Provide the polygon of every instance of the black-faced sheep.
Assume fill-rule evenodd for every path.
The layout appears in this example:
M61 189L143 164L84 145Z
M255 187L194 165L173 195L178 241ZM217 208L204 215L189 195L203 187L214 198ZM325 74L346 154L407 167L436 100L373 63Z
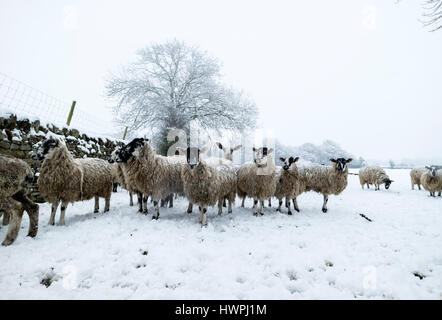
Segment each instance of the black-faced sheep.
M172 193L183 193L183 183L181 177L181 170L182 166L186 165L185 160L169 159L174 157L165 157L156 154L148 142L148 139L136 138L121 149L117 153L116 161L123 164L123 169L130 185L134 186L138 190L145 194L149 194L154 202L154 210L153 219L159 219L159 201L166 198Z
M438 195L441 196L442 186L442 170L439 169L435 166L427 166L424 168L428 169L422 175L420 180L422 185L425 190L429 191L430 195L430 196L435 197L435 196L438 191Z
M347 159L341 158L329 160L334 164L332 166L328 166L316 164L303 168L299 170L301 176L304 180L306 185L306 191L314 191L322 194L324 199L322 209L324 213L328 210L327 208L328 196L332 194L338 195L347 187L348 168L347 163L352 162L351 158Z
M19 159L0 156L0 210L9 217L9 225L6 237L1 245L9 245L14 242L18 234L20 228L23 212L26 211L29 216L30 222L29 227L28 236L35 237L38 231L38 224L39 206L28 198L29 188L30 183L33 181L34 173L27 163Z
M237 178L233 167L224 165L211 166L199 158L200 150L197 148L187 148L187 166L182 167L182 175L184 186L184 193L191 203L199 206L200 214L200 222L203 226L207 225L207 218L206 214L208 206L214 206L218 201L218 214L221 215L223 199L227 198L229 201L228 213L232 213L232 203L234 203L236 192L236 186Z
M385 170L378 166L367 166L360 169L359 172L359 180L363 190L366 183L368 189L370 184L374 184L376 190L380 190L380 185L385 184L385 189L389 189L390 186L393 181L389 177L386 173Z
M49 224L54 226L56 211L58 206L61 201L61 213L59 221L59 225L65 225L65 212L68 204L93 198L95 198L94 212L99 212L99 197L105 198L105 205L104 212L109 211L110 201L112 190L112 170L110 164L105 160L94 158L74 159L68 150L66 146L57 139L49 138L42 143L32 154L33 159L43 161L40 171L38 182L39 192L44 199L52 204L51 213Z
M254 216L258 214L258 200L260 205L259 211L262 216L263 214L264 200L268 199L274 195L276 188L275 173L275 165L272 156L273 148L268 149L267 147L257 148L253 147L254 157L254 163L247 163L241 166L237 173L238 179L237 188L237 192L240 197L243 198L243 204L246 196L254 198L253 211Z
M411 185L412 190L414 190L414 185L417 184L419 190L421 190L421 182L420 180L423 173L427 171L428 170L424 167L420 167L422 168L415 168L410 171Z
M276 186L275 197L279 200L279 204L276 210L281 212L281 207L284 197L286 200L286 206L288 209L288 214L291 215L291 208L290 202L293 201L293 205L295 210L299 213L299 208L297 202L297 196L305 191L305 183L299 173L296 163L299 159L299 157L293 158L295 157L283 158L281 157L280 159L283 164L282 169L280 173L276 175Z

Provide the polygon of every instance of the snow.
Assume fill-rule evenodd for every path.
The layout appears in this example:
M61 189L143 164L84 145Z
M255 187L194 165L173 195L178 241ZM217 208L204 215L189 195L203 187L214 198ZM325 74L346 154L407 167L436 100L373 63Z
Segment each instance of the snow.
M50 207L47 203L40 206L39 234L33 239L25 237L29 220L24 217L19 237L13 245L0 248L0 299L341 299L442 299L442 197L430 198L425 191L411 190L409 170L386 170L394 182L389 190L361 190L357 176L349 175L349 186L340 196L330 196L327 213L321 213L322 196L311 192L300 196L297 201L302 211L291 216L275 212L276 199L272 208L265 207L265 216L253 217L250 198L246 203L246 209L238 208L241 200L237 199L233 214L217 215L217 208L208 209L208 228L200 228L197 211L190 215L186 213L187 201L181 198L175 200L174 208L161 208L159 221L151 220L152 204L148 216L136 213L136 206L129 207L128 192L120 190L112 196L110 213L101 214L104 204L100 199L100 214L93 214L93 200L75 204L67 209L66 226L48 226ZM0 240L5 237L7 227L0 227ZM373 221L368 221L358 214L363 214Z

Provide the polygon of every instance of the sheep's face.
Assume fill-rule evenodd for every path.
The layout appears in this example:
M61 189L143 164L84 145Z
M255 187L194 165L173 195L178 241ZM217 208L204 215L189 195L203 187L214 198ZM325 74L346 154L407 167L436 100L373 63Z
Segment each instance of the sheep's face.
M188 164L190 169L192 170L200 163L200 159L199 158L201 150L198 148L192 147L188 147L186 151L186 155L187 161Z
M41 143L37 144L37 148L32 152L31 157L33 160L37 160L42 161L51 150L60 146L60 141L54 138L49 138Z
M388 179L384 179L383 181L385 185L385 189L386 189L388 190L390 186L393 181L393 180Z
M135 138L129 143L117 150L115 152L116 155L115 160L117 163L125 163L133 156L135 151L140 147L144 146L145 139L141 138ZM146 141L148 141L147 138Z
M347 159L343 158L339 158L335 159L330 159L330 161L336 164L336 168L338 172L345 172L347 169L347 163L351 162L352 160L352 158Z
M223 146L221 143L217 142L216 141L216 145L217 145L219 149L223 150L224 158L232 161L233 157L233 152L241 148L242 146L243 145L238 145L233 148Z
M259 166L266 166L268 161L268 156L273 152L273 148L269 148L265 147L257 148L253 147L253 151L254 163Z
M112 155L108 158L108 162L111 163L111 164L116 162L117 152L120 152L121 148L122 147L118 147L110 154Z
M437 172L438 168L434 166L429 167L429 166L424 167L427 168L430 172L433 177L435 177Z
M289 169L293 163L297 162L299 159L299 157L293 158L294 157L286 158L281 157L280 160L283 164L282 168L285 170L289 170Z

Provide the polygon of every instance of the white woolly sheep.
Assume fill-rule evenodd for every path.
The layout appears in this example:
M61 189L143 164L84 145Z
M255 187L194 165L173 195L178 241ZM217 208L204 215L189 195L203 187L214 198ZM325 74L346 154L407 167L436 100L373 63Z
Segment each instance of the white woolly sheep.
M94 158L74 159L68 150L66 146L57 139L49 138L42 143L32 154L32 158L36 160L43 160L38 181L39 192L44 199L52 204L51 213L49 224L54 226L56 211L58 206L61 201L61 213L59 221L59 225L65 225L65 212L68 204L93 198L95 198L94 214L99 211L99 197L105 198L105 205L104 212L109 211L110 201L112 190L112 174L110 164L105 160Z
M341 158L329 160L334 163L332 166L328 166L316 164L300 169L299 172L306 185L305 187L305 191L314 191L322 194L324 199L322 209L324 213L328 211L327 207L328 197L330 194L338 195L347 187L348 168L347 163L352 162L351 158L347 159Z
M276 182L276 188L274 196L279 200L278 207L276 210L281 212L282 199L285 198L286 200L286 206L288 209L288 214L292 215L290 205L291 200L293 201L293 205L295 210L299 213L299 208L297 202L297 196L305 191L305 183L299 173L296 163L299 159L299 157L293 158L295 157L283 158L281 157L280 159L283 165L281 172L275 176Z
M121 149L117 154L116 161L123 164L123 169L130 185L134 186L139 190L145 194L149 194L154 202L154 210L153 219L159 219L159 201L166 198L172 193L183 193L183 183L181 177L181 168L187 163L178 159L169 159L175 157L165 157L156 154L148 142L148 139L136 138Z
M238 196L243 197L248 196L254 199L253 210L255 217L258 213L258 200L260 204L259 213L263 215L264 200L268 199L274 195L276 189L275 172L275 165L272 156L273 148L268 149L267 147L257 148L253 147L254 157L254 163L246 163L240 167L237 173L238 178L237 189Z
M380 190L380 185L385 184L385 189L389 189L390 186L393 181L389 177L386 173L385 170L378 166L367 166L360 169L359 172L359 180L363 190L366 183L368 190L370 184L374 184L376 190Z
M423 173L427 171L428 170L424 167L419 167L421 168L415 168L410 171L411 185L412 190L414 190L414 185L417 184L419 190L421 190L421 182L420 180Z
M436 193L437 192L438 192L438 196L441 196L442 188L442 170L439 169L435 166L428 166L424 167L428 170L422 174L420 182L425 190L429 191L430 195L430 196L435 197Z
M207 218L206 214L208 206L214 206L218 201L218 214L222 215L222 207L223 199L227 198L229 201L228 213L232 213L232 203L234 203L236 192L236 186L237 178L233 167L224 165L210 166L205 161L200 159L200 150L197 148L187 148L187 165L182 167L182 173L184 193L190 202L199 206L200 214L200 222L203 226L207 225Z
M2 245L6 246L12 244L17 237L20 228L23 212L26 211L30 220L28 236L35 237L38 231L38 224L39 206L28 198L29 186L33 179L34 175L33 171L27 163L19 159L0 156L0 209L9 219L9 225L7 233Z

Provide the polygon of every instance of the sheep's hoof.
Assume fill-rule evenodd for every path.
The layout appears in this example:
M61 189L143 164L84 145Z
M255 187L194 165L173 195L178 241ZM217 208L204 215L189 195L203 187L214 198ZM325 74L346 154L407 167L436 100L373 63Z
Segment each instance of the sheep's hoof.
M34 238L37 234L37 230L34 230L30 232L26 235L29 237Z
M14 241L16 239L10 239L6 238L2 243L2 246L7 246L11 245Z
M55 222L49 222L48 225L50 225L54 226L55 224Z
M326 213L327 212L327 208L322 208L322 212Z
M288 215L292 215L292 214L291 210L289 213L288 211Z
M263 214L265 213L260 213L261 216L265 215Z
M300 212L300 210L296 208L294 209L298 212Z
M98 213L100 211L98 210L94 210L94 213Z
M193 212L188 210L187 213L189 214Z
M231 210L227 212L229 213L227 214L232 214L233 211Z
M257 218L258 214L257 212L252 214L254 215L252 216L256 216Z

